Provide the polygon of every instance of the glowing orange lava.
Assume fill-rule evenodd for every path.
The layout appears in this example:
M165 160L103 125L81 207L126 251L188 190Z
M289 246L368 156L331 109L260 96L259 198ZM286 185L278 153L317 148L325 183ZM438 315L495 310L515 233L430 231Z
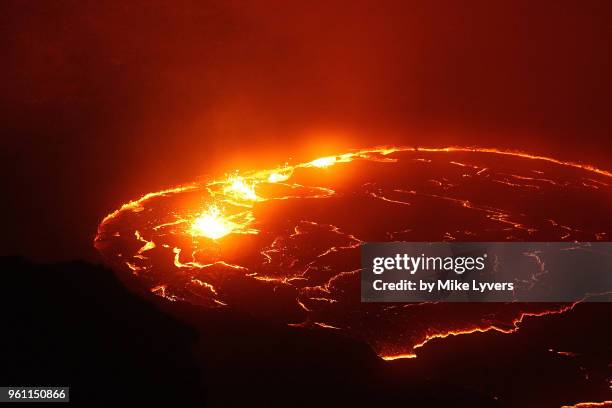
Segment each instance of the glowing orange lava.
M195 236L201 236L213 239L217 239L229 234L236 228L236 224L231 221L222 215L218 207L212 204L208 209L194 220L191 227L192 234Z
M336 161L336 157L335 156L331 156L329 157L324 157L316 159L310 162L312 166L320 168L324 168L332 166Z
M171 300L181 300L208 307L232 307L262 316L274 311L276 320L294 326L338 331L365 341L385 360L416 357L416 351L432 340L487 331L514 333L525 318L568 312L575 305L517 304L362 304L359 300L359 247L363 241L499 241L508 240L575 241L606 240L612 232L612 173L593 166L526 153L487 148L463 147L430 148L378 147L332 155L301 163L229 175L206 183L193 183L153 193L126 204L102 219L94 245L121 274L136 276L146 290ZM516 277L526 289L546 277L534 256L534 274ZM321 172L333 172L344 177L320 179Z
M224 193L228 195L233 196L239 199L245 200L249 200L254 201L258 199L257 195L255 192L255 185L252 183L250 183L243 178L239 176L232 176L226 181L227 185L224 189Z
M596 402L584 402L573 405L563 406L560 408L608 408L612 407L612 400L608 401Z

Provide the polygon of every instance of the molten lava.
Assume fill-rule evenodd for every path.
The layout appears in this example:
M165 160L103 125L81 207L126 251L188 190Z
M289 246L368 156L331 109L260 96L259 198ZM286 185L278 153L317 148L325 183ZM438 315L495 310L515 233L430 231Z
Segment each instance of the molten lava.
M173 301L179 300L208 307L231 307L296 327L307 327L344 333L367 342L379 356L387 360L416 357L417 350L431 340L488 331L514 333L525 318L564 313L575 306L564 304L456 304L434 303L410 304L363 304L359 299L360 244L367 241L502 241L506 240L573 241L606 240L612 231L612 173L592 166L536 155L485 148L430 148L382 147L323 157L307 162L231 175L205 183L193 183L143 196L103 218L94 245L122 275L135 277L146 290ZM545 283L548 270L531 254L536 274L517 277L516 285L526 288Z
M230 196L234 196L236 198L240 200L250 200L254 201L258 199L255 189L254 184L248 182L243 178L239 176L233 176L228 179L226 188L224 186L224 193Z
M329 157L324 157L316 159L310 162L312 166L320 168L324 168L332 166L336 161L336 157L335 156L331 156Z
M192 236L207 237L213 239L218 239L232 232L236 228L236 224L231 221L226 217L224 217L219 209L216 205L210 205L206 212L203 213L194 220L191 227Z

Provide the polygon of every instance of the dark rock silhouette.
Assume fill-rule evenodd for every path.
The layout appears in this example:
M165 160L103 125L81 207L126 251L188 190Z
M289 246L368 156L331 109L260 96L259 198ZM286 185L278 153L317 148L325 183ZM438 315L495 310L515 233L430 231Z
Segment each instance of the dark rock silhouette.
M527 321L516 334L485 333L435 340L420 348L417 359L383 362L363 343L323 330L303 330L261 321L233 311L207 310L179 302L170 302L145 294L141 296L127 290L107 268L81 262L38 265L13 256L0 259L2 288L3 326L0 353L0 384L20 386L45 385L70 386L72 406L110 406L122 403L144 406L336 406L372 404L401 404L405 406L444 406L557 407L563 404L607 399L608 364L611 360L609 319L610 305L605 303L581 305L568 314ZM577 355L561 355L556 351L569 351Z

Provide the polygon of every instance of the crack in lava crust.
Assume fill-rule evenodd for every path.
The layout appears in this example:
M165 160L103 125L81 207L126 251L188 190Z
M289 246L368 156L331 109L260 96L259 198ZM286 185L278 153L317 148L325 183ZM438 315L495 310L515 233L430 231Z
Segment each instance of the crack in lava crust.
M379 147L319 158L313 161L263 170L234 174L204 183L193 183L145 195L103 218L94 244L121 276L135 280L147 290L171 301L180 300L207 307L234 307L259 317L298 326L339 331L367 342L379 356L387 360L416 357L416 350L432 339L493 330L507 334L516 331L525 317L567 312L576 304L507 304L479 303L361 304L359 296L359 245L365 241L583 241L606 240L612 229L610 172L587 165L519 152L463 147L433 148ZM537 272L518 284L536 285L547 271L540 264Z

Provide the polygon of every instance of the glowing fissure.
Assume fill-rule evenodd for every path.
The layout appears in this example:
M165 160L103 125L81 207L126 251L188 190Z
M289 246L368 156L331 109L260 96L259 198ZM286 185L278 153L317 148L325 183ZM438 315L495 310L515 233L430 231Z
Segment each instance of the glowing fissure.
M527 312L521 313L518 317L513 320L510 328L501 327L494 324L479 326L463 330L458 330L427 334L421 342L413 345L413 349L417 349L423 347L429 342L436 339L442 339L454 336L478 333L484 333L494 331L506 334L510 334L519 330L520 325L526 317L539 317L554 314L558 314L566 312L574 308L580 302L576 302L569 305L560 306L558 309L553 309L540 312ZM380 356L385 360L395 360L403 358L415 358L418 356L414 353L408 354L393 354Z
M597 402L584 402L578 403L574 405L565 405L560 408L608 408L612 407L612 400L605 400L607 401Z

